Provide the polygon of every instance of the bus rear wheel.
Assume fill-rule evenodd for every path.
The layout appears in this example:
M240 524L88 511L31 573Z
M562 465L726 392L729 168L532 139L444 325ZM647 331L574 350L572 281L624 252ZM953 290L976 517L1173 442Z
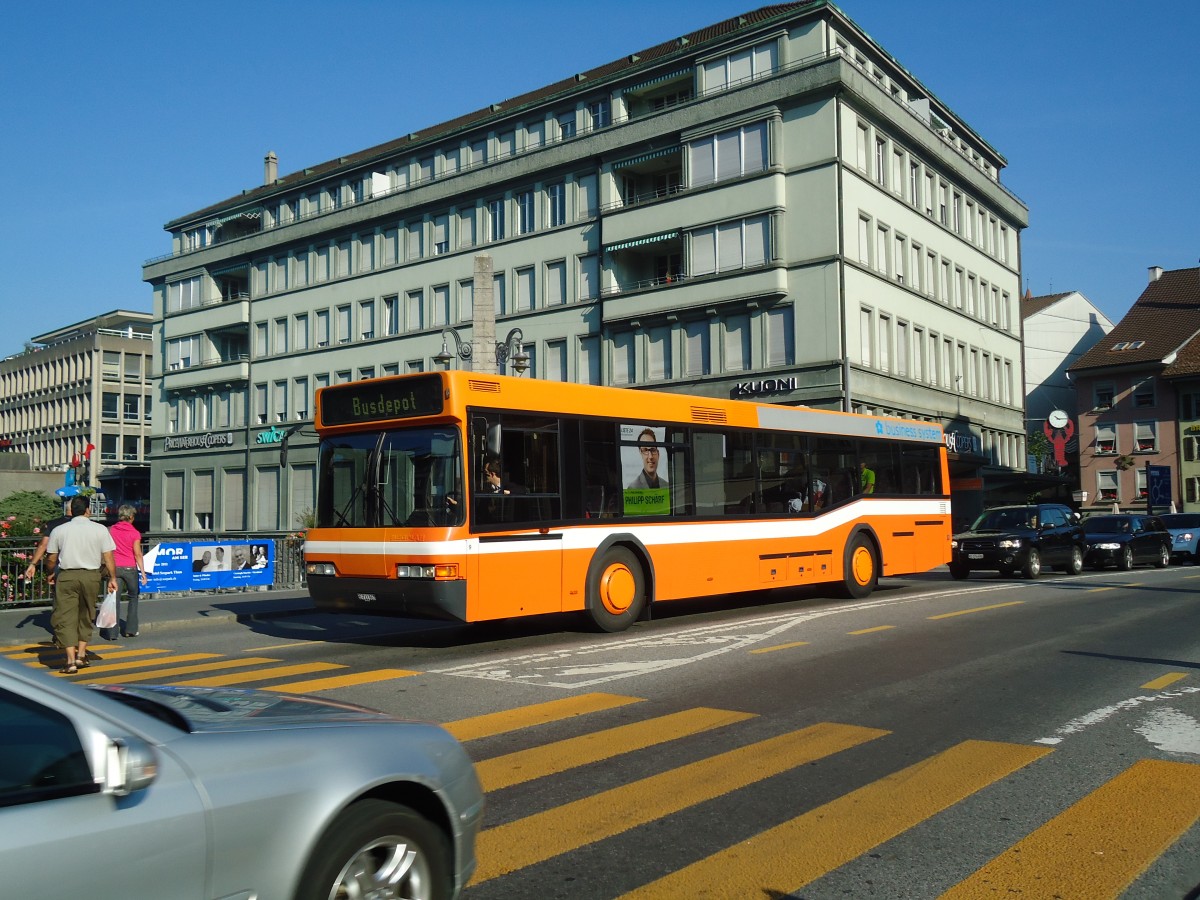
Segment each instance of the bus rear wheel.
M587 613L591 623L597 630L611 633L625 630L640 617L646 602L645 574L636 554L624 547L613 547L605 552L593 565L588 577L587 592Z
M844 564L844 575L841 593L848 598L859 599L869 596L877 585L879 574L878 558L873 543L863 535L859 534L853 538L847 548Z

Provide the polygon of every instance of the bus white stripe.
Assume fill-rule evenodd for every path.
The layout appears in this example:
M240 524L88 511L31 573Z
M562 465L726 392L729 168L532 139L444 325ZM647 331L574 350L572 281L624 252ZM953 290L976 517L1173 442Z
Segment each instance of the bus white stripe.
M504 534L496 535L499 540L483 542L476 536L445 541L358 541L307 541L304 550L307 558L315 560L322 554L357 556L404 553L408 557L505 553L533 553L556 549L572 550L593 549L614 533L630 534L647 546L731 542L729 525L736 523L736 542L803 538L810 539L858 520L881 527L890 519L920 516L941 517L949 514L949 501L940 498L861 500L818 516L752 521L740 520L681 523L640 523L631 518L609 520L602 525L576 524L550 529L552 534L561 535L561 539L504 541ZM527 530L513 535L537 534Z

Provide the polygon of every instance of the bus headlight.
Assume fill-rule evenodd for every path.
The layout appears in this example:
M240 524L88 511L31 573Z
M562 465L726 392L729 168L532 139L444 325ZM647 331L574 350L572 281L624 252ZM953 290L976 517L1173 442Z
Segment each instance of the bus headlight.
M337 572L335 566L331 563L307 562L305 566L306 575L329 576L336 576Z
M396 578L449 579L458 579L458 564L396 564Z

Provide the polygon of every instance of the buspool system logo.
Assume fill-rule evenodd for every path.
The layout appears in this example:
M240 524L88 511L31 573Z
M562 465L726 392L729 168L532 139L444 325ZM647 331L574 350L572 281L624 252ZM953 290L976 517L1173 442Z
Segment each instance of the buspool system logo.
M912 424L877 420L875 428L877 434L882 436L912 440L933 441L942 441L943 433L941 428L916 423Z

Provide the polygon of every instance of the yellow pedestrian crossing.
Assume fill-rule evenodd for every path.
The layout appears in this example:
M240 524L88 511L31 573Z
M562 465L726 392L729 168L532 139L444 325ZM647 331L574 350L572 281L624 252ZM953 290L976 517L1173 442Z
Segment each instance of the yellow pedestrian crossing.
M751 718L751 714L704 708L698 708L587 734L548 745L519 751L477 763L477 771L485 791L493 791L649 747Z
M483 882L631 829L762 780L883 736L888 732L858 726L822 723L729 751L483 831L476 846L480 864L472 883Z
M944 900L958 900L1002 896L1043 897L1115 897L1128 888L1135 878L1185 831L1200 819L1200 765L1152 759L1138 761L943 895Z
M587 692L448 722L443 726L465 743L501 737L510 751L488 757L475 748L476 768L493 812L512 802L528 802L529 792L500 793L540 779L586 779L585 766L649 765L654 774L620 780L619 786L536 812L512 809L478 837L475 885L487 882L503 890L509 876L655 822L669 829L671 818L704 803L717 803L769 778L793 771L791 778L821 777L808 765L847 749L868 745L889 731L826 721L745 744L738 732L758 716L751 712L699 707L631 717L629 710L644 698ZM668 872L664 865L623 896L635 900L685 897L732 898L790 896L1040 759L1053 760L1060 747L968 740L851 790L829 802L764 829ZM1146 759L1137 761L1037 827L942 895L947 900L1001 896L1117 898L1200 820L1200 764ZM92 665L69 680L92 684L152 682L198 686L250 686L281 693L316 693L407 678L421 673L408 669L384 667L359 671L331 662L288 663L272 657L173 652L160 648L95 645ZM4 648L0 655L44 668L62 658L62 651L42 643ZM637 755L652 749L687 753L690 761L663 769L659 755ZM1183 672L1169 672L1141 687L1159 691L1186 677ZM569 729L571 736L539 741L538 728L556 723ZM703 747L717 731L735 749L704 755ZM597 723L589 717L624 709L619 724ZM1009 603L942 614L939 618L983 612ZM768 652L806 645L796 642L757 650ZM877 625L854 633L867 635L890 627Z
M467 741L495 735L638 702L638 698L625 697L600 693L591 693L564 698L558 700L470 718L443 724L445 728L460 741Z
M861 788L724 851L624 895L638 900L702 896L705 887L719 882L721 897L785 896L988 785L1052 751L1047 748L971 740Z
M349 668L345 665L323 662L315 662L256 669L251 671L179 681L168 682L178 686L201 686L212 687L238 685L248 685L277 678L331 670Z

